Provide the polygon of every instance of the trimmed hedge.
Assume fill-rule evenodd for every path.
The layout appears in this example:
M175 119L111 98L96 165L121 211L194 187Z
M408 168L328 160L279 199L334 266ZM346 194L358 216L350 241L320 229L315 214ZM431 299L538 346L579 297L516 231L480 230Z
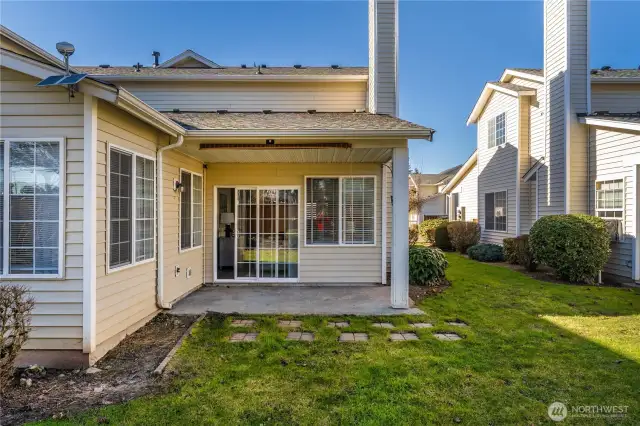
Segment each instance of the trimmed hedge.
M535 222L531 229L528 241L534 258L537 262L546 264L554 269L559 278L573 282L581 282L592 283L597 275L603 268L610 255L610 236L604 220L596 217L582 214L570 214L568 215L555 215L542 217Z
M434 245L441 250L448 251L452 251L453 249L448 232L447 226L441 226L435 229L435 240Z
M462 254L466 254L468 248L479 243L480 237L480 225L475 222L469 222L455 221L457 222L452 222L447 226L448 234L452 245L456 250Z
M418 226L419 225L415 224L409 226L409 231L408 229L409 237L409 245L412 246L416 244L418 240L419 236Z
M472 259L482 262L499 262L504 261L503 247L499 245L493 244L477 244L470 247L467 251L468 256Z
M508 263L513 264L518 264L518 258L516 240L515 238L503 238L503 251L505 259Z
M427 219L420 223L419 228L419 232L424 241L428 243L433 244L436 242L435 237L435 233L436 229L443 226L446 227L449 222L448 219L440 218L436 219Z
M512 264L517 264L523 266L529 271L535 271L537 268L537 263L530 248L528 235L523 235L513 238L505 238L503 241L503 248L505 260Z
M445 270L448 266L448 262L445 257L443 252L436 248L420 246L414 246L409 248L409 280L411 285L424 286L435 286L441 283L445 277Z

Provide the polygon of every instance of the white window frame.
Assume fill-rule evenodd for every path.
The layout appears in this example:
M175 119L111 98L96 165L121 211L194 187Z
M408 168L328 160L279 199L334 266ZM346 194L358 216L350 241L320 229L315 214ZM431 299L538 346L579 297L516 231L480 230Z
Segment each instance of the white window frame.
M106 260L107 274L116 272L148 263L155 262L157 255L157 205L158 207L157 192L156 159L152 156L142 154L115 144L109 143L107 148L107 172L106 203L107 207L106 212ZM111 236L110 227L111 223L110 216L111 209L110 198L110 172L111 150L116 150L132 156L132 183L131 222L131 263L112 268L110 265L110 256ZM153 257L140 261L136 261L135 251L136 245L136 221L137 202L136 187L137 183L136 166L136 156L153 161L154 167L154 187L153 244Z
M191 184L191 211L190 220L191 226L190 239L191 247L183 249L181 244L182 232L182 196L183 192L181 187L179 190L180 192L179 201L179 232L178 245L179 253L183 253L202 248L204 244L204 232L205 224L204 226L205 213L204 215L205 200L204 196L205 190L205 184L203 174L201 173L194 172L188 169L180 168L179 173L178 180L181 181L183 172L188 173L192 175ZM203 214L202 221L202 236L200 244L195 247L193 243L194 238L193 225L193 208L194 204L193 191L193 175L199 176L202 180L202 186L201 190L202 194L202 210Z
M626 206L627 177L625 175L617 174L609 175L597 176L594 182L594 197L593 201L594 205L594 216L599 217L604 220L620 220L623 232L620 236L619 242L624 242L625 240L624 236L626 232L625 228ZM610 181L622 180L622 209L599 209L597 206L597 184L600 183ZM622 211L622 218L602 217L598 216L598 211L619 211Z
M376 175L312 175L304 177L304 220L303 224L304 228L304 247L373 247L377 246L377 230L378 226L377 209L378 184ZM307 179L339 179L339 188L338 195L339 199L338 208L339 212L338 219L338 243L330 244L323 243L321 244L307 244L307 238ZM373 243L351 244L343 243L343 180L352 178L374 178L374 204Z
M65 228L66 218L65 214L66 202L66 144L65 138L2 138L0 139L4 144L4 171L5 175L4 184L4 195L6 198L4 205L3 218L3 251L0 255L3 255L3 268L0 272L0 277L14 279L63 279L65 276L65 267L64 263L65 255ZM58 274L9 274L9 217L10 179L7 179L9 171L9 147L12 142L58 142L60 151L59 156L59 170L60 176L59 199L58 258Z
M506 111L495 115L487 121L487 149L491 149L507 144L507 115ZM504 115L504 142L497 144L497 117ZM493 134L490 131L491 127L491 122L495 123L494 124L494 129ZM491 145L491 136L493 135L494 139L494 146Z
M509 228L509 224L508 220L509 216L508 211L508 205L509 201L508 196L509 192L506 190L497 190L495 191L488 191L483 194L483 198L484 205L483 203L484 225L484 230L494 232L504 233L508 233ZM495 211L495 194L505 192L505 229L503 230L496 229L495 224L495 213L494 216L494 226L491 230L487 227L486 204L486 195L493 194L494 198L494 213Z

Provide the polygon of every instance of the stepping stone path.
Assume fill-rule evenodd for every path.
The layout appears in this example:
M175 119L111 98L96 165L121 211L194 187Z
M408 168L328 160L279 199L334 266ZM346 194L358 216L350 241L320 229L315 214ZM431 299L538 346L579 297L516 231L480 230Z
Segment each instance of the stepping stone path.
M313 341L314 339L314 334L310 332L289 332L286 338L286 340L297 341Z
M391 323L386 322L380 323L373 323L373 325L374 327L392 329L396 327Z
M360 342L367 341L369 336L365 333L341 333L340 337L339 338L339 342Z
M413 323L410 325L414 328L429 328L433 327L433 324L429 323Z
M390 338L391 341L400 341L415 340L419 340L418 336L414 333L391 333Z
M452 341L461 340L462 338L458 335L454 333L437 333L433 335L440 340L448 341Z
M234 333L230 338L230 342L235 342L252 341L256 341L258 334L259 333Z
M233 320L231 324L232 327L250 327L256 324L254 320Z
M452 322L447 322L447 324L453 326L466 327L469 325L461 321L450 321Z
M344 328L349 327L350 323L347 321L343 322L328 322L328 327L337 328Z
M296 320L282 320L278 322L278 326L280 327L287 328L297 328L301 327L302 323L302 321Z

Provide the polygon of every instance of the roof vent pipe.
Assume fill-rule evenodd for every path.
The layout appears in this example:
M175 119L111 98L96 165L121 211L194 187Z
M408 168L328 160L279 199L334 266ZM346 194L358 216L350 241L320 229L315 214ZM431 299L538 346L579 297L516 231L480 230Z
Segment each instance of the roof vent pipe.
M154 58L154 63L153 67L156 68L159 66L159 62L160 52L156 51L154 51L153 50L152 55Z

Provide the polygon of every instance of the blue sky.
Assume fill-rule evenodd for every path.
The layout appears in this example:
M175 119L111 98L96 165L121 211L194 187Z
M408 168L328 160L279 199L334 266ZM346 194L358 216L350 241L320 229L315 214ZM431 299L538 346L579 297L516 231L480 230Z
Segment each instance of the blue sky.
M193 2L12 2L4 0L0 3L0 23L53 53L57 41L66 40L75 44L76 50L71 63L78 65L110 64L114 65L151 64L151 50L160 50L163 60L189 48L223 65L262 63L274 65L292 65L296 63L311 65L367 65L367 1ZM465 161L475 147L476 129L465 125L466 119L486 81L497 79L505 67L542 67L542 2L506 1L400 1L400 117L437 129L434 142L410 141L410 162L424 172L435 172ZM592 1L591 44L591 66L609 65L620 69L640 66L640 1Z

